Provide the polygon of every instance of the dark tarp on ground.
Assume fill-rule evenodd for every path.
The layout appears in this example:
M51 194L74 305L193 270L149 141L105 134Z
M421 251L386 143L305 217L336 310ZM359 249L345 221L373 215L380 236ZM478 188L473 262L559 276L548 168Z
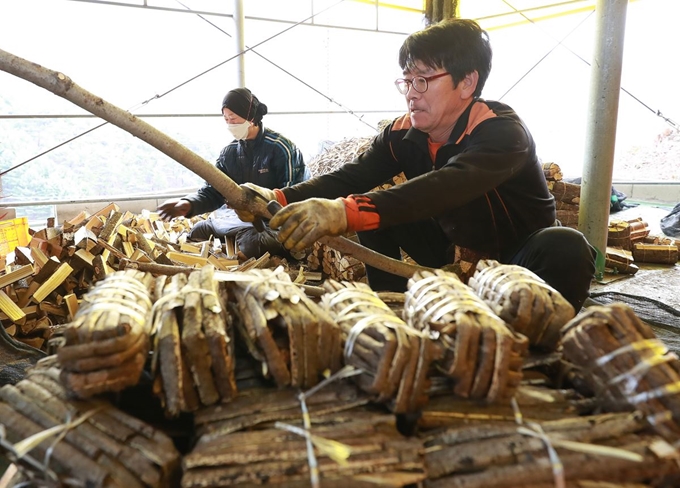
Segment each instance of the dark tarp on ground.
M680 311L668 305L656 300L645 297L617 292L607 291L602 292L591 292L590 297L586 303L586 306L597 305L609 305L613 303L622 303L628 305L635 313L639 318L650 326L661 341L667 346L669 350L680 355Z

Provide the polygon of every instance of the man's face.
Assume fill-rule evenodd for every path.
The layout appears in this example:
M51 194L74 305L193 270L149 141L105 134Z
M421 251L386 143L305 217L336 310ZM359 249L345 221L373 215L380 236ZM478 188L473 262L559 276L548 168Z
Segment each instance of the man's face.
M430 80L427 84L427 90L420 94L411 84L407 93L405 94L412 126L426 133L432 133L452 128L459 115L470 101L461 98L460 88L453 86L453 78L449 75ZM414 70L404 72L404 79L411 80L417 77L424 77L428 78L446 72L444 69L436 69L430 68L418 61Z
M222 110L223 116L225 120L228 124L242 124L246 120L229 109L227 108L223 108Z

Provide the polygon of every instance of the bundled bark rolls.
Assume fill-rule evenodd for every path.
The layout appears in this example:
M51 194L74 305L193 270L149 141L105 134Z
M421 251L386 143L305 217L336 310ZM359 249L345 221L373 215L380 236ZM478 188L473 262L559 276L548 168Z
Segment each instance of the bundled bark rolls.
M474 275L467 283L475 292L494 312L517 332L526 336L531 346L550 351L556 348L560 339L560 328L575 316L574 307L557 291L548 285L533 272L520 266L502 264L494 260L480 260Z
M404 309L406 320L414 328L425 331L433 331L439 334L439 342L444 350L443 358L437 363L442 372L455 381L454 392L464 398L483 399L489 402L511 397L522 379L522 362L528 350L528 341L526 337L513 331L466 285L453 273L438 270L434 272L420 270L409 280Z
M564 359L572 364L581 381L604 402L609 409L637 409L644 413L656 431L678 447L680 443L680 361L655 335L651 328L639 319L628 305L618 303L606 306L591 307L568 323L563 330L563 349Z
M170 437L146 423L131 416L106 402L97 400L74 400L59 380L60 374L53 357L49 357L27 372L27 376L14 386L6 385L0 389L0 428L4 423L5 440L15 444L33 435L53 429L53 435L45 437L19 461L26 468L25 475L34 481L30 486L62 486L113 487L136 488L177 486L180 474L180 456ZM46 468L40 468L49 448L51 452ZM29 463L27 457L33 458L34 463Z
M57 351L57 357L62 370L62 380L67 388L77 396L86 397L108 391L119 391L138 382L149 351L149 342L152 302L149 293L154 281L151 274L134 270L125 270L110 274L83 297L83 302L72 322L63 329L63 340Z
M238 317L237 324L250 353L262 363L266 376L271 377L279 387L290 386L308 388L318 383L324 372L336 372L342 366L340 329L327 313L307 296L290 278L283 268L273 269L256 269L240 273L222 274L227 281L231 296L235 300Z
M187 275L177 274L171 277L159 276L156 281L156 301L154 319L154 353L152 365L152 373L154 377L154 392L160 397L168 417L174 417L183 412L194 411L202 405L211 405L220 401L227 401L236 396L237 390L234 372L234 337L226 309L226 291L214 278L215 267L209 264Z
M431 363L441 357L441 349L428 335L410 327L399 317L366 284L327 280L323 286L330 292L323 297L323 304L342 329L345 339L344 356L346 363L364 371L355 378L360 387L375 398L376 402L386 402L395 413L415 412L428 402L429 372Z
M207 440L201 436L194 448L183 459L182 488L207 488L227 486L275 486L283 488L388 486L397 487L413 486L425 480L422 441L415 437L405 438L396 429L395 416L369 409L359 408L327 414L311 414L309 429L299 417L280 422L264 424L259 428L242 430ZM308 431L313 447L309 448L305 442ZM262 396L264 404L273 404L266 394ZM318 483L312 483L313 476Z

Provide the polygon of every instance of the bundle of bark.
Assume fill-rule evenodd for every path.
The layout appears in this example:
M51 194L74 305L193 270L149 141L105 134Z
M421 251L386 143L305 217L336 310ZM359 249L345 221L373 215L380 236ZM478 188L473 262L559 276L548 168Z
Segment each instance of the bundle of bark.
M641 242L634 244L632 253L635 261L639 262L663 264L673 264L677 262L679 254L678 249L675 243L663 244L658 244Z
M221 439L226 435L245 430L251 430L267 423L300 419L304 413L299 389L290 387L282 388L269 386L241 390L238 396L227 404L218 404L198 409L193 416L197 444L209 443ZM369 396L348 379L338 378L309 395L305 394L305 409L310 416L338 414L363 406L367 406L370 402Z
M317 384L324 372L335 372L342 367L342 350L340 329L330 316L304 293L290 278L283 268L274 269L259 269L225 275L229 297L235 304L236 325L252 356L262 363L266 376L272 378L279 387L290 386L307 388Z
M105 392L115 392L136 384L140 377L150 348L149 341L151 330L151 289L154 280L151 274L133 270L125 270L113 273L99 283L84 296L82 305L71 323L66 325L53 340L57 351L57 359L62 369L61 376L63 384L73 394L82 398Z
M527 353L529 342L526 337L511 330L506 323L493 312L490 307L454 274L439 270L433 271L419 271L409 280L404 309L404 314L409 325L428 334L435 333L439 336L437 341L444 351L443 357L436 362L439 370L454 381L453 392L462 397L492 402L512 397L522 378L522 362Z
M543 170L548 186L550 192L554 197L556 201L556 217L564 227L578 228L578 219L580 200L580 193L581 189L579 184L571 183L563 181L563 175L559 166L555 163L543 163Z
M60 381L60 372L52 355L27 372L27 376L15 385L6 385L0 388L0 426L5 434L0 437L0 451L21 467L20 476L32 486L78 486L135 488L176 486L180 476L180 456L169 436L104 401L84 400L73 400ZM31 446L26 455L18 456L21 441Z
M424 437L448 428L458 428L471 425L485 426L514 425L516 421L516 412L510 401L488 403L464 399L452 393L449 387L449 392L432 391L429 403L423 408L417 422L418 430ZM513 397L525 418L535 421L555 420L576 417L593 412L597 406L593 399L584 397L573 389L559 389L551 387L520 384Z
M238 394L235 378L234 336L226 306L226 291L214 278L215 268L209 264L188 274L178 274L171 277L161 275L156 279L154 296L156 305L153 319L154 349L151 371L154 381L154 393L159 397L168 417L176 417L182 412L193 412L203 405L209 405L230 400Z
M365 284L328 280L323 284L328 293L322 297L322 304L342 329L345 341L344 362L362 371L355 379L360 387L372 396L376 402L387 403L390 409L396 413L415 412L428 402L430 365L441 357L441 348L427 335L409 326L397 315Z
M545 178L547 182L553 182L562 181L563 177L563 174L559 165L553 162L547 163L542 163L542 167Z
M336 393L323 393L326 388L334 389L332 383L307 398L310 413L304 416L296 393L288 394L288 401L282 398L283 392L276 392L271 395L259 395L254 406L267 408L268 412L259 415L267 421L256 427L217 435L213 432L201 436L193 449L183 458L183 474L181 486L185 488L198 488L228 486L283 486L290 488L315 486L340 487L408 486L423 481L426 476L423 461L422 441L414 437L406 438L397 431L394 416L368 407L347 408L352 402L343 401ZM244 404L230 410L233 424L252 425L253 407ZM332 413L323 413L323 403L316 408L312 406L317 395L325 396ZM275 408L280 401L284 401L282 407L291 406L290 411ZM346 390L348 385L338 386L338 390ZM239 421L239 416L245 417L246 421Z
M613 219L609 222L607 238L607 246L616 247L629 251L633 251L635 244L644 242L646 237L650 234L649 224L640 217L635 219L627 220Z
M467 283L473 290L494 312L517 332L528 338L530 346L547 351L555 350L559 344L561 328L575 316L574 308L562 295L534 273L527 269L519 266L502 264L494 260L480 260L477 265L475 273Z
M539 422L524 422L519 411L517 424L496 424L474 425L448 429L430 436L425 440L427 474L426 487L469 488L547 488L555 486L572 487L612 487L629 486L618 483L649 483L648 486L663 487L677 486L680 476L676 450L660 437L645 430L646 424L638 413L606 414L559 419Z
M626 274L634 274L640 269L635 263L632 253L621 248L611 247L606 247L605 262L605 268L612 272Z
M592 392L609 410L636 409L642 412L656 431L677 447L680 443L680 395L678 389L680 382L680 361L656 336L652 329L638 318L630 307L619 302L611 305L591 307L563 327L563 359L570 364L577 379L575 384L584 387L584 392Z

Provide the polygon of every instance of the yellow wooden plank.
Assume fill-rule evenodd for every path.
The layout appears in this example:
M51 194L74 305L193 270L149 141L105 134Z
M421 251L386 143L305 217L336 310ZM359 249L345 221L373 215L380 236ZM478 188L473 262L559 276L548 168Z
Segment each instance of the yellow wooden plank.
M208 263L208 259L199 256L177 252L172 251L165 254L172 261L193 266L197 266L201 267Z
M0 310L2 310L12 322L20 325L26 322L26 315L22 309L13 301L9 297L5 292L0 290Z
M58 268L36 291L33 295L32 298L35 302L40 303L66 279L74 269L67 263L61 263Z
M34 268L32 264L27 264L5 274L0 277L0 288L3 288L8 285L15 283L15 282L34 274Z

